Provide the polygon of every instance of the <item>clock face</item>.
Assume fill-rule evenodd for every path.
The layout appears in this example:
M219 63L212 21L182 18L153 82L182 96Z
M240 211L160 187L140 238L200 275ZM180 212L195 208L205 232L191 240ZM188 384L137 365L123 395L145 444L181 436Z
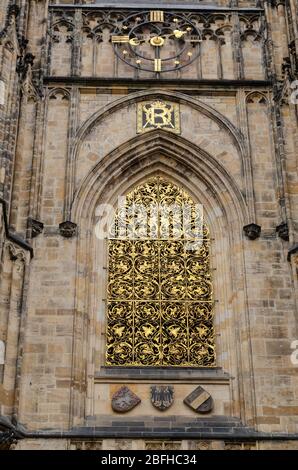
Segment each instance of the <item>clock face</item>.
M199 55L200 51L201 34L195 25L190 21L176 14L160 11L148 11L132 15L126 18L118 28L112 35L112 41L115 52L119 58L127 64L137 69L150 72L161 73L174 71L186 67L196 60Z

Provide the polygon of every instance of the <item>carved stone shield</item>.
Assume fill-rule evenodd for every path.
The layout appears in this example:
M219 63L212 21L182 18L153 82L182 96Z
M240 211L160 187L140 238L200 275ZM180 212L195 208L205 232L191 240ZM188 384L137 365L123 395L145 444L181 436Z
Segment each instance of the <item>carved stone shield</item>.
M123 386L113 395L112 400L112 407L114 411L118 412L123 413L127 412L131 410L141 402L141 399L126 386Z
M199 386L191 393L184 399L184 403L188 406L194 411L198 413L207 413L211 411L212 411L213 407L214 404L213 399L209 393L200 386Z
M174 388L171 386L151 386L151 401L154 407L155 407L161 411L163 411L167 409L173 404L174 398Z

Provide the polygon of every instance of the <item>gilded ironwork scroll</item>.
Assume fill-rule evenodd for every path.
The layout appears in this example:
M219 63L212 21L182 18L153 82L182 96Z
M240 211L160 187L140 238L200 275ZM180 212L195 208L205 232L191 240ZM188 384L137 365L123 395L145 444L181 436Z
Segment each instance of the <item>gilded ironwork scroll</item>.
M137 112L137 133L144 133L150 131L154 129L163 129L175 133L180 134L181 129L180 120L180 109L179 104L166 102L159 100L147 102L138 103Z
M155 177L138 187L126 196L124 206L118 210L108 244L109 265L107 315L107 344L106 365L123 366L190 366L213 367L215 362L212 279L210 269L210 238L208 228L203 221L203 215L189 195L182 189L161 177Z

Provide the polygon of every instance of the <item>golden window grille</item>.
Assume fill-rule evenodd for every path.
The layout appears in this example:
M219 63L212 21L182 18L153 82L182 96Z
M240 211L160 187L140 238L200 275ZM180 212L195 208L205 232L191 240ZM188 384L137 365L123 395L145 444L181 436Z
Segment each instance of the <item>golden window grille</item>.
M108 241L108 273L106 366L158 366L211 367L215 365L214 328L213 323L213 294L210 267L210 239L208 227L203 221L203 216L190 196L182 189L161 177L154 177L135 189L126 196L124 206L117 211L111 236ZM186 214L188 218L187 233L181 220ZM182 210L174 212L167 210L174 205ZM136 223L136 207L138 214Z

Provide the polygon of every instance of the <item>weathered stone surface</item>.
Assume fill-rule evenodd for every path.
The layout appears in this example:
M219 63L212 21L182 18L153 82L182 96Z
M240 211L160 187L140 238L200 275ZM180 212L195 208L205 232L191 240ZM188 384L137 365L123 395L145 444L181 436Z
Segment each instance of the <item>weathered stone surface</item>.
M298 366L293 361L297 327L298 258L297 254L298 202L297 149L298 139L294 83L297 77L297 29L292 26L297 16L296 2L267 2L264 11L255 0L232 2L228 0L163 0L155 2L57 1L55 8L42 1L19 2L21 9L9 8L14 2L0 1L0 198L8 204L6 213L0 203L0 340L5 346L5 357L0 360L0 391L1 413L11 420L15 415L32 435L17 442L16 449L240 449L297 449L298 403ZM106 241L95 236L99 204L115 206L117 198L156 173L165 176L189 192L202 207L211 229L217 369L207 370L132 368L105 369L107 275L108 261ZM183 16L185 10L197 16L202 35L199 59L182 69L162 75L133 69L115 56L111 36L122 14L129 11L170 8ZM179 106L182 130L179 135L159 129L137 135L137 104L161 99ZM214 398L214 409L202 421L182 400L200 385ZM142 401L124 417L111 410L111 399L123 383ZM175 401L162 413L150 403L150 386L175 386ZM31 241L35 257L30 260L26 239ZM43 430L60 430L49 438L42 437ZM115 5L110 17L106 3Z
M184 403L187 405L196 412L204 414L205 413L209 413L213 408L214 404L212 396L206 391L203 387L199 386L184 399Z
M141 399L127 387L123 386L113 395L111 404L114 411L122 413L128 412L129 411L136 407L141 401Z

